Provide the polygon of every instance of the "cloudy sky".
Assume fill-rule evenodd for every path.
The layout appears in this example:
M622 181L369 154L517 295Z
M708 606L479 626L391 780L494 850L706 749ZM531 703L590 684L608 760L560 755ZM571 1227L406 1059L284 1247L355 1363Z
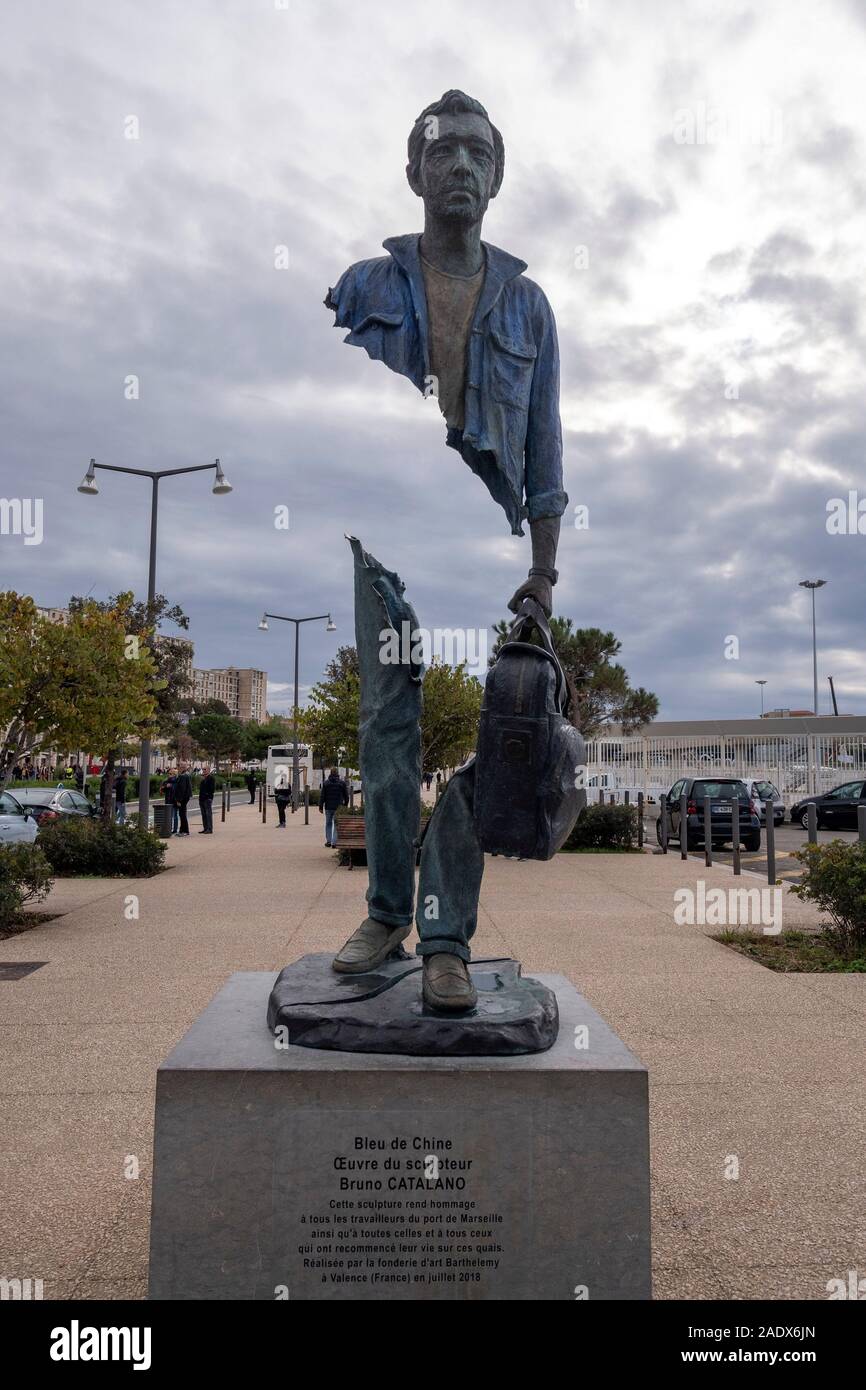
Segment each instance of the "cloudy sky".
M402 576L424 627L483 629L498 619L529 564L529 550L445 438L435 403L343 341L321 299L349 263L378 253L383 237L420 229L422 208L405 181L406 135L420 109L454 86L482 99L506 141L506 180L485 221L484 238L522 257L552 303L560 332L567 513L560 549L556 612L616 632L631 679L659 694L662 718L754 715L764 677L768 707L811 707L811 627L803 577L829 581L818 595L820 709L833 674L843 712L866 712L864 535L827 533L830 499L866 500L863 300L866 229L866 4L848 0L761 0L760 4L626 0L394 0L207 0L5 3L0 89L4 215L0 328L3 496L43 499L43 542L2 535L3 583L49 605L146 584L149 490L145 481L103 473L96 499L75 493L88 460L165 469L221 459L235 491L214 498L206 474L166 482L161 503L158 587L190 614L198 665L257 665L270 672L272 709L290 704L291 628L256 629L262 609L302 616L331 610L339 633L309 624L302 643L302 687L315 682L337 641L352 640L352 577L346 530ZM273 525L279 506L291 509L288 532ZM588 508L588 529L573 526L575 506Z

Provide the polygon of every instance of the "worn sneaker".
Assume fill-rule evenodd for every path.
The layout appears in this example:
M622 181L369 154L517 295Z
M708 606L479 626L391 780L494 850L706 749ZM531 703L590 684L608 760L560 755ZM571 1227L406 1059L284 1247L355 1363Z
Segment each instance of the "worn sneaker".
M348 940L332 962L332 967L336 973L364 973L381 965L411 932L412 926L395 927L382 923L368 917Z
M423 956L422 981L422 993L425 1004L439 1011L456 1012L468 1010L477 1005L477 993L469 975L467 964L458 956L452 953L435 953Z

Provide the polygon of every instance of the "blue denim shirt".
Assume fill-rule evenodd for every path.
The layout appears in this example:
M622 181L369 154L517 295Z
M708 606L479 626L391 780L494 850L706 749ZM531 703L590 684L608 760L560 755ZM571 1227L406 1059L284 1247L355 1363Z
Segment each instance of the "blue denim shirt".
M446 443L457 450L506 512L513 534L524 535L521 520L563 515L569 499L563 490L561 429L559 413L559 356L554 316L542 289L522 275L527 263L485 242L486 272L468 341L464 430L449 428ZM419 253L419 233L386 239L383 244L389 255L360 262L348 268L323 302L336 313L335 326L350 329L344 341L365 348L369 356L410 379L423 393L429 394L430 370L426 297Z

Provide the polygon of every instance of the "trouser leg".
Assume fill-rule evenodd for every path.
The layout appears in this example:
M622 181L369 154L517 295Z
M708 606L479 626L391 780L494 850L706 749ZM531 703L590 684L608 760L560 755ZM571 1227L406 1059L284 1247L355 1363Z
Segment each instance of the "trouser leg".
M476 928L478 902L484 865L484 857L475 832L473 811L475 767L474 758L454 774L434 811L422 845L416 921L420 942L416 948L417 954L454 953L466 962L471 959L469 944Z
M397 574L388 571L351 538L355 564L355 626L360 675L359 759L365 798L365 835L369 881L367 894L368 916L389 926L410 926L413 918L415 842L419 827L421 760L420 754L421 662L412 662L411 637L419 625L413 608L403 596L405 587Z
M180 829L179 833L184 834L189 834L189 829L187 813L187 803L181 803L178 808L179 812L180 825Z

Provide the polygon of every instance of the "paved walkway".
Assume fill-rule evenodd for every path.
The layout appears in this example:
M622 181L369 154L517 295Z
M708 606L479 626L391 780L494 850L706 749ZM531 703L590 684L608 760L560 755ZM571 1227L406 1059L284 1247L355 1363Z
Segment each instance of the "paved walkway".
M826 1299L826 1281L866 1267L864 1072L866 981L863 977L776 975L709 938L713 928L675 926L674 889L697 884L733 887L729 870L648 855L559 855L550 865L488 859L476 953L516 955L531 969L566 973L650 1069L653 1153L655 1286L659 1298ZM67 880L58 882L47 907L65 915L0 944L0 961L47 962L24 980L0 982L0 1276L44 1278L45 1297L144 1297L146 1286L153 1096L156 1067L233 970L275 970L306 951L336 948L362 917L365 871L346 872L324 847L321 817L296 815L283 832L238 802L214 836L169 842L168 871L150 880ZM814 913L785 892L785 925L815 921Z

